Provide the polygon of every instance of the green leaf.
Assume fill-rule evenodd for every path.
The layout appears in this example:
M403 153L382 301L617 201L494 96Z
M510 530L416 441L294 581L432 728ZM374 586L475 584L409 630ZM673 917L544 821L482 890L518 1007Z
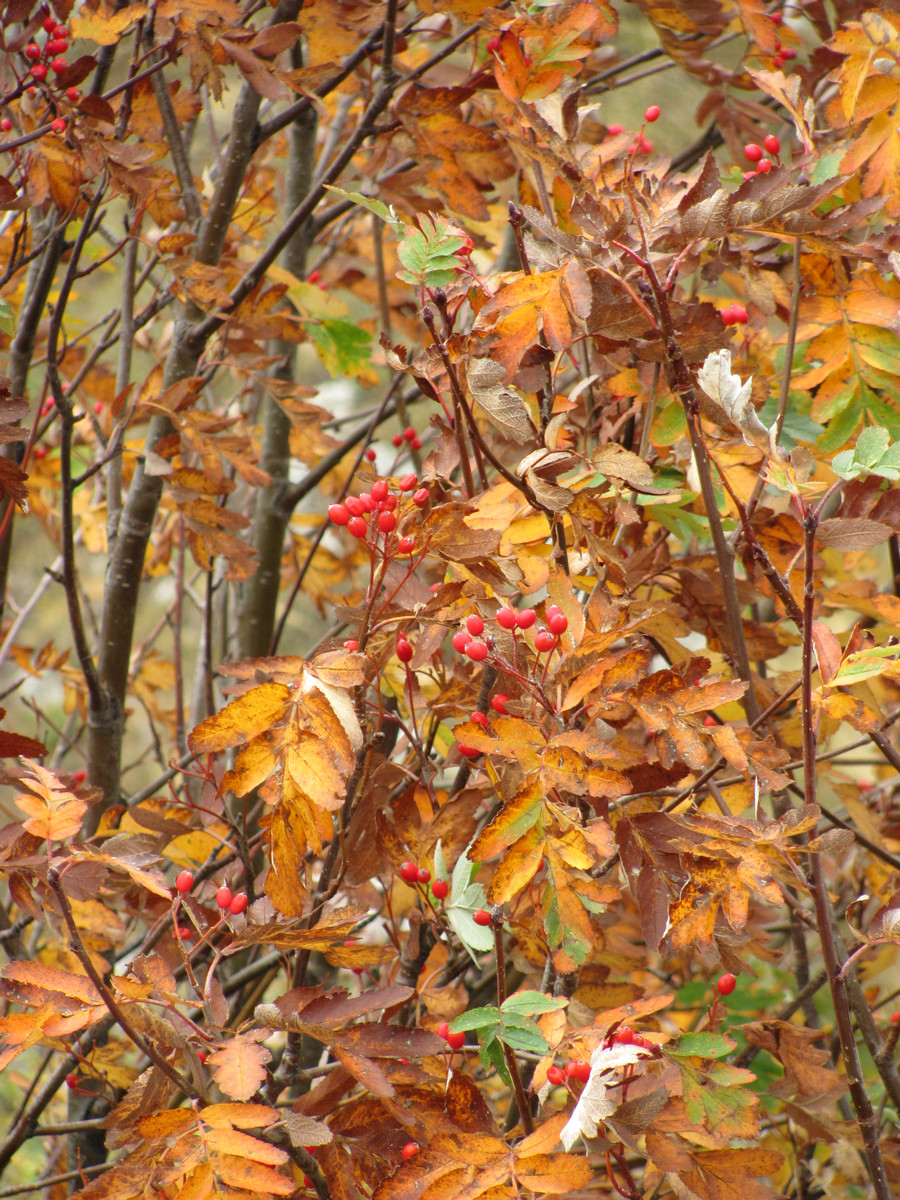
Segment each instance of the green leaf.
M565 1006L567 1002L565 998L551 997L540 992L527 990L515 994L507 998L501 1006L501 1011L505 1014L513 1012L526 1016L534 1014L555 1011Z
M491 1064L495 1067L500 1077L508 1087L512 1087L512 1081L506 1064L502 1047L495 1037L491 1036L482 1042L479 1051L479 1055L482 1065L487 1069Z
M9 303L0 296L0 331L11 336L15 333L16 324L15 319L15 312Z
M498 1034L503 1042L513 1049L539 1054L546 1054L549 1050L548 1044L541 1034L520 1026L509 1026L505 1024L499 1028Z
M455 1018L450 1024L450 1031L455 1032L465 1032L486 1027L495 1028L500 1024L500 1012L496 1007L486 1006L466 1011Z
M724 1035L705 1032L684 1034L673 1047L667 1047L667 1052L674 1057L697 1057L705 1059L715 1059L723 1057L735 1049L736 1043L730 1038Z
M311 339L315 344L321 361L332 376L350 375L354 376L370 366L371 354L371 335L352 323L336 320L324 320L317 324L311 323L305 327Z
M350 192L333 185L325 185L327 189L338 194L369 211L383 220L397 232L403 229L403 222L399 220L394 211L379 200L367 197L357 192Z

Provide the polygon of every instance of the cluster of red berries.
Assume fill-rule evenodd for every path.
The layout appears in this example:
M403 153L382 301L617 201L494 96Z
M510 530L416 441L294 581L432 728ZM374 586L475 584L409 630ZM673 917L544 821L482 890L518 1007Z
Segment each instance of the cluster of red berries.
M727 325L740 324L746 324L749 319L748 313L745 307L741 304L735 303L720 312L720 314L723 324Z
M796 58L797 53L793 48L783 46L780 41L776 41L775 48L775 54L773 60L773 68L780 69L786 61L790 61ZM781 23L780 19L776 21L776 17L780 18L780 14L776 14L772 16L772 20L777 24Z
M427 868L419 867L413 860L405 860L400 867L398 873L405 882L413 886L417 884L427 884L431 879L431 873ZM443 884L442 892L445 896L447 886L446 881L437 880L432 888L433 892L439 884Z
M411 449L418 450L422 448L422 442L414 428L410 426L403 431L392 436L392 444L395 448L399 448L403 446L404 442L408 443Z
M23 53L30 65L30 78L38 84L47 81L49 71L59 75L65 72L69 65L64 57L69 48L69 32L66 26L58 23L53 16L49 15L43 22L43 30L48 35L43 47L33 40L24 47ZM58 116L50 123L51 131L62 134L67 127L64 117ZM65 94L70 103L76 103L81 94L77 87L68 87ZM0 121L0 131L9 132L13 127L9 118L3 117Z
M449 1023L445 1021L438 1025L436 1031L437 1035L445 1041L451 1049L458 1050L462 1048L465 1043L465 1032L451 1032L449 1029Z
M587 1083L591 1073L591 1067L589 1063L581 1060L570 1060L563 1068L553 1065L547 1069L547 1081L556 1086L563 1085L570 1079L574 1079L582 1083Z
M465 627L454 634L451 640L454 649L476 662L485 661L489 652L488 644L481 639L485 626L483 618L475 612L466 618ZM549 653L556 647L558 639L568 628L568 620L557 605L548 605L545 611L546 625L539 629L534 638L535 649L540 653ZM527 630L535 624L537 614L533 608L518 610L511 607L503 607L496 614L497 624L506 631Z
M421 509L429 502L429 490L425 487L418 488L418 475L410 472L399 480L397 492L391 491L388 482L378 478L373 484L370 492L346 497L343 502L330 505L328 511L329 521L338 526L345 526L354 538L361 540L369 540L374 544L380 535L384 536L385 542L396 529L398 522L396 511L400 494L412 492L412 504ZM396 550L403 554L411 554L415 548L414 538L405 536L398 539ZM371 514L373 518L370 526L369 519Z
M744 145L744 155L749 162L756 164L755 170L742 173L744 180L752 178L759 174L768 174L772 169L774 165L773 159L777 159L780 154L781 146L780 141L777 136L770 134L765 137L763 146L752 142ZM764 157L764 153L768 153L772 158Z
M248 903L248 898L245 892L232 893L230 888L224 885L216 891L216 904L223 912L227 911L232 915L239 915L246 910ZM180 895L185 895L192 890L194 883L194 873L184 869L176 877L175 886ZM180 936L191 936L190 930L184 935L179 931Z

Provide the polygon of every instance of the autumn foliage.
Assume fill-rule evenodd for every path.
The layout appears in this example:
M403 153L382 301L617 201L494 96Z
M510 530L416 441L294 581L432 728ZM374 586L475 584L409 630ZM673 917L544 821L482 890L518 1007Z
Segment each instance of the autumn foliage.
M7 0L0 32L0 581L3 724L0 730L0 1170L3 1195L170 1200L319 1196L320 1200L466 1200L548 1196L691 1200L890 1197L900 1192L900 810L896 781L900 758L900 322L900 16L887 3L737 0L573 0L486 8L473 0L85 3Z

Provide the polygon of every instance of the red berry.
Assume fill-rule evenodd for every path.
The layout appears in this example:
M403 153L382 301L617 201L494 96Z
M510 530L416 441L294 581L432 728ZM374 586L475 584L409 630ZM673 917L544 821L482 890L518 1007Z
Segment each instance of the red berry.
M891 1013L889 1020L891 1024L896 1024L900 1023L900 1011L895 1011Z
M29 43L24 50L25 57L32 61L37 61L41 56L41 48L35 43Z
M79 1081L79 1077L77 1073L73 1072L66 1075L65 1080L67 1086L71 1089L77 1087Z
M415 437L410 443L410 449L417 451L422 448L422 441L420 437Z
M431 881L431 872L427 868L421 867L417 871L417 881L423 885Z
M81 95L80 89L74 86L66 89L66 96L69 101L74 104L80 99Z
M63 38L53 38L46 43L45 50L45 55L52 56L65 53L68 48L68 42Z
M749 318L746 308L740 304L734 304L733 309L734 319L736 323L744 324L748 322Z
M378 521L379 530L383 533L386 534L393 532L397 524L397 519L393 512L387 511L383 511L379 514Z
M736 982L736 977L730 973L726 973L719 977L716 986L718 991L721 996L728 996L735 990Z
M223 885L217 890L215 899L218 907L222 909L226 909L230 907L232 899L232 894L230 888Z
M246 910L248 902L248 898L245 892L238 892L231 900L229 907L229 911L231 915L238 915L242 913Z
M659 105L651 105L644 111L644 120L649 123L655 122L659 117L661 111Z
M447 1039L449 1032L449 1023L446 1021L442 1021L437 1027L435 1033L441 1038L445 1040Z
M468 643L465 649L465 653L472 661L477 662L484 661L488 653L488 648L484 642L472 640Z
M536 619L535 609L527 608L518 612L516 616L516 623L519 629L529 629L534 623Z
M757 143L749 143L744 146L744 156L751 162L757 163L763 158L763 150Z
M734 324L736 320L734 312L734 306L731 305L721 311L720 314L723 324L728 325Z
M344 505L348 513L352 516L362 516L365 512L365 506L360 497L351 495L346 498Z
M419 1147L416 1142L408 1142L403 1147L401 1151L401 1156L405 1161L418 1153Z
M780 54L773 57L773 67L776 69L781 68L784 62L784 58Z
M628 1026L622 1026L616 1031L615 1038L616 1043L623 1045L629 1045L634 1044L636 1033Z
M364 514L372 513L377 505L370 493L360 493L359 498L359 502L362 506L362 510Z
M345 649L351 652L357 651L359 647L358 639L346 639L343 644Z
M413 649L408 641L398 639L396 651L397 655L401 662L408 663L413 656Z
M408 536L402 536L398 542L398 549L400 553L407 554L413 554L415 547L415 543L413 538Z
M764 140L763 144L766 152L774 157L779 155L781 147L780 140L774 135L769 134Z
M43 19L42 26L44 31L50 34L54 32L57 23L55 18L51 15Z
M459 743L459 750L462 756L471 759L478 757L480 753L479 749Z
M404 440L402 434L398 433L393 435L391 440L394 447L399 448L403 445Z
M179 940L188 940L193 936L193 932L190 927L179 925L176 929L176 935Z
M418 507L423 507L428 503L430 495L428 489L423 487L415 491L412 498L414 504Z
M774 13L770 14L770 18L773 23L779 27L782 23L783 19L783 15L779 12Z
M370 447L365 452L365 458L370 462L375 462L377 456L375 450Z
M535 637L535 646L539 653L543 653L552 651L556 644L556 638L549 630L541 629Z
M96 401L93 407L93 410L96 415L100 415L103 411L104 407L102 401Z
M565 1081L565 1074L563 1070L555 1065L548 1068L547 1073L547 1080L552 1084L557 1086L563 1084Z
M45 458L47 454L46 448L42 446L37 446L34 451L34 457L39 460L41 460Z
M193 888L194 876L191 871L183 870L177 876L175 882L176 889L182 894L189 892Z
M79 785L85 782L87 777L85 770L79 769L74 772L72 777L74 785Z
M704 720L704 726L709 727L715 727L718 723L715 719L711 714L707 714Z
M318 283L322 276L322 271L310 271L306 278L306 283Z
M797 51L791 48L786 48L782 47L779 52L783 60L787 61L795 59L797 55Z
M501 38L497 36L490 39L486 44L486 52L489 54L495 54L499 52L501 45Z
M66 70L68 65L65 59L61 56L53 59L50 64L51 68L56 74L60 74Z
M40 82L46 80L48 71L46 66L40 63L36 63L31 70L31 74L34 79Z
M547 624L550 631L557 636L561 635L566 632L568 625L568 621L565 615L560 612L555 612L548 616Z
M346 505L342 504L331 504L328 509L328 515L331 522L339 526L344 526L348 524L351 515Z
M366 537L368 527L365 520L362 516L354 516L348 521L347 526L348 530L354 538L363 539Z
M487 910L479 909L473 913L473 919L476 924L483 927L488 927L491 923L491 915Z
M400 877L406 882L412 884L417 882L418 874L418 867L416 863L410 860L406 860L401 865L399 871Z
M398 499L396 495L392 493L389 493L384 500L379 502L379 508L388 511L393 511L397 508Z
M417 488L418 482L418 476L414 473L409 473L401 478L399 482L399 490L403 492L413 491Z
M449 1032L446 1036L446 1040L451 1049L458 1050L464 1046L465 1042L465 1032Z
M201 1049L198 1053L198 1057L201 1063L205 1064L207 1060L207 1052Z
M373 500L377 502L384 501L388 495L389 489L386 480L378 479L373 484L371 488L371 495Z
M517 614L516 610L510 607L504 607L499 610L496 617L498 625L507 630L511 630L515 628L517 624Z
M435 899L442 900L446 898L449 892L449 885L448 881L441 879L433 881L432 888L432 893Z
M411 426L405 428L401 437L408 442L412 442L417 435L415 429Z
M771 170L773 165L771 159L764 158L759 163L757 167L757 173L768 174Z
M624 125L614 123L607 126L608 135L615 136L624 132Z
M0 121L0 129L4 132L8 132L12 130L13 126L11 120L8 118L2 118Z
M580 1061L571 1061L566 1064L565 1071L565 1077L574 1078L584 1083L586 1083L590 1077L591 1067L588 1062Z
M68 28L64 25L56 25L53 31L54 38L59 39L68 37Z
M466 620L466 627L469 633L475 637L480 636L484 630L484 620L477 614L471 614Z
M488 726L488 720L487 715L479 711L476 711L472 713L470 718L472 722L477 724L486 729Z
M635 153L649 154L653 151L654 143L641 134L638 139L635 145Z
M454 634L451 640L453 646L456 651L460 653L464 653L468 645L472 639L467 632L461 630Z
M509 699L508 695L501 693L496 693L491 700L491 705L495 712L500 715L507 715L506 703Z

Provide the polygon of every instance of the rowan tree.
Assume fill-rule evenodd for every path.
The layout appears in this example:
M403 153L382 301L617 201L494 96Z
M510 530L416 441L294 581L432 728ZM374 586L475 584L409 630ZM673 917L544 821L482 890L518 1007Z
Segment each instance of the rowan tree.
M890 1196L900 1188L898 1035L900 608L900 408L898 397L900 18L887 4L705 0L475 4L473 0L85 3L8 0L0 27L0 350L0 661L3 669L0 1030L3 1193L178 1200L280 1196L436 1200L548 1195L715 1200Z

